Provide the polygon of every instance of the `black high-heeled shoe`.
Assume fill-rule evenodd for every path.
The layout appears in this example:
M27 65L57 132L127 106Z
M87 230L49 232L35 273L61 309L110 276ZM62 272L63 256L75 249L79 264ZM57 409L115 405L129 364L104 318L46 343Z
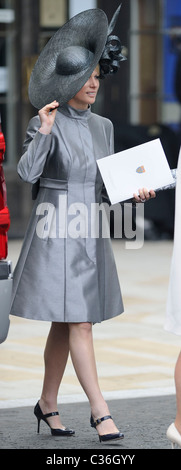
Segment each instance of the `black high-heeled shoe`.
M38 434L40 430L40 421L42 420L49 426L51 430L51 434L54 436L71 436L75 434L75 431L68 428L62 429L54 428L56 429L51 428L50 424L48 423L47 418L50 417L57 415L59 415L59 413L58 411L49 413L47 414L43 414L39 405L39 403L37 403L34 409L34 413L38 421L38 425L37 432Z
M103 442L113 440L123 439L124 438L124 434L120 432L116 432L118 433L113 433L101 435L99 435L99 440ZM90 420L91 427L94 427L96 430L96 428L101 422L106 420L108 419L112 419L111 415L108 415L103 417L96 420L93 419L92 414Z

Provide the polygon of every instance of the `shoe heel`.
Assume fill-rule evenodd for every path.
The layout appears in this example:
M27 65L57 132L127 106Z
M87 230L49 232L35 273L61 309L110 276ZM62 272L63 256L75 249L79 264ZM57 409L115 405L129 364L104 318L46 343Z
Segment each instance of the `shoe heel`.
M37 431L38 435L40 432L40 421L42 420L37 418L38 422Z
M171 448L174 449L176 448L176 445L173 441L171 444Z

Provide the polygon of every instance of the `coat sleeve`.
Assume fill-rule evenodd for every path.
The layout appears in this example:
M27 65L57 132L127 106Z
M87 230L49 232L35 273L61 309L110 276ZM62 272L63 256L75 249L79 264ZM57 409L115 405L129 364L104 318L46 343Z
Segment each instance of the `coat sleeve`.
M52 137L51 134L45 135L39 132L40 123L38 115L30 120L27 130L26 135L23 147L24 152L18 163L17 170L20 177L25 181L33 184L37 182L41 175L42 174L47 157L50 150Z

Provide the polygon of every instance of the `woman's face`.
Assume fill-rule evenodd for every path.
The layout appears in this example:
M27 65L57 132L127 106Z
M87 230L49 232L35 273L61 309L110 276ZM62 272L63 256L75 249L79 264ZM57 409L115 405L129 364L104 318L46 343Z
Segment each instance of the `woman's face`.
M99 67L98 65L88 80L78 93L68 102L69 105L76 109L81 109L79 110L87 109L88 105L92 105L95 102L97 94L99 87Z

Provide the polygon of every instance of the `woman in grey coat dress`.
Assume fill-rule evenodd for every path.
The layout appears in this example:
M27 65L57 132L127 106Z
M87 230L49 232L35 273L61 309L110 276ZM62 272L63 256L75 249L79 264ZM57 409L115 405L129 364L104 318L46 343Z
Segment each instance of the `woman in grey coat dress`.
M57 395L66 365L69 352L78 378L89 400L91 411L91 426L97 429L101 441L124 438L123 434L118 430L111 417L108 406L103 397L99 385L93 346L92 325L97 322L101 322L124 312L116 268L109 239L101 236L101 224L97 236L92 236L91 229L95 230L97 215L92 209L98 206L102 200L101 195L103 183L96 162L96 158L101 158L113 153L113 126L109 120L93 114L90 107L95 101L99 86L100 65L93 69L79 90L67 103L62 104L57 99L45 105L39 110L39 114L30 121L24 145L24 152L18 164L18 172L21 178L30 183L40 182L39 190L18 262L14 274L14 290L11 314L33 319L51 321L52 323L44 354L45 366L45 374L41 397L34 410L38 423L38 433L41 419L45 421L51 429L52 435L73 435L74 431L62 425L57 409ZM154 196L154 191L149 192L145 189L136 198L137 202Z

